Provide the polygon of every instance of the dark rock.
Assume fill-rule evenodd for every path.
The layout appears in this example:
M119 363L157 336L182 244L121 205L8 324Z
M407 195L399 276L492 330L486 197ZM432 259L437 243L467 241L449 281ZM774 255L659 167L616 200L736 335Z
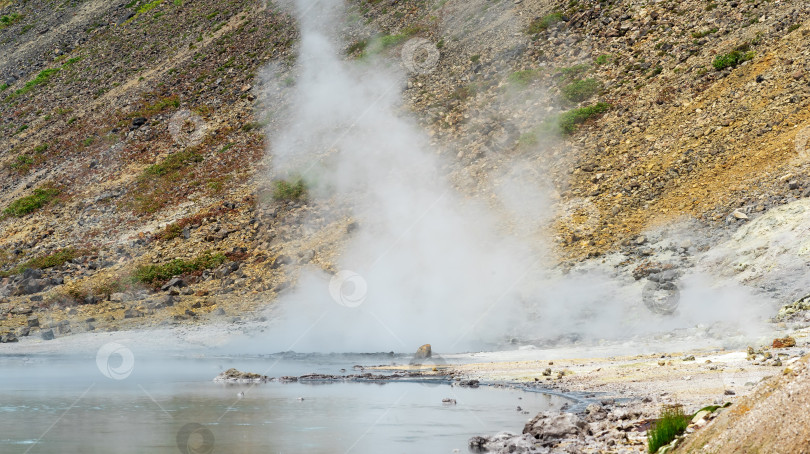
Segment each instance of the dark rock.
M21 305L15 307L11 309L10 313L14 314L15 315L27 315L32 313L33 311L31 306Z
M283 265L287 265L291 263L293 263L292 262L291 258L285 255L278 255L280 256L276 257L270 265L270 269L276 269L282 266Z
M49 285L49 280L43 279L39 279L32 278L28 279L24 279L19 285L17 289L14 293L17 295L29 295L33 294L38 293L46 289Z
M166 307L170 307L174 305L175 301L174 297L170 295L165 295L160 297L159 297L153 301L146 303L146 307L150 309L158 309Z
M17 334L20 337L25 337L29 335L30 333L30 328L28 327L21 327L23 328L19 328Z
M147 119L143 117L137 117L133 119L132 124L132 129L136 129L144 125L147 121Z
M64 320L55 325L55 329L57 334L62 335L69 334L71 331L70 324L68 321Z
M162 291L167 291L172 288L175 287L185 287L188 285L187 284L182 278L176 277L170 280L164 285L161 288Z
M38 327L39 325L39 320L37 316L29 316L27 320L27 326L30 327Z
M124 316L125 319L143 317L144 315L142 312L134 308L130 308L125 311Z
M468 445L471 452L478 453L484 453L488 451L485 446L488 442L487 438L479 436L475 436L470 439Z
M29 269L24 270L23 275L22 273L23 279L41 279L42 277L42 271L43 270L39 269L27 268Z
M41 332L41 336L43 340L53 340L54 338L54 333L52 329L48 329Z

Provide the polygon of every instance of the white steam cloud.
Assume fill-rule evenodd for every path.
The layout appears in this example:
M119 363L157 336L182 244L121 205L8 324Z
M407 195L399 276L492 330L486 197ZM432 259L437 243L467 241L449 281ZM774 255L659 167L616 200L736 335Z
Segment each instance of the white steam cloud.
M536 181L535 171L519 163L508 168L494 187L498 210L486 203L461 196L442 175L443 163L427 136L401 108L401 92L406 80L403 65L382 59L351 62L341 56L338 33L342 25L342 1L298 0L295 5L301 33L294 87L282 88L282 75L277 66L268 69L268 99L286 99L285 105L272 113L279 124L271 134L273 178L301 175L312 187L312 196L324 205L349 203L359 228L353 232L341 255L336 276L312 268L304 270L295 287L276 302L278 320L260 346L265 351L414 351L420 344L431 343L435 351L444 352L497 347L512 337L525 340L564 338L589 339L616 338L725 320L741 299L749 299L744 290L711 294L710 286L696 277L683 280L679 315L666 318L645 311L640 300L641 286L594 272L565 274L552 269L545 252L547 245L526 241L550 220L549 190Z

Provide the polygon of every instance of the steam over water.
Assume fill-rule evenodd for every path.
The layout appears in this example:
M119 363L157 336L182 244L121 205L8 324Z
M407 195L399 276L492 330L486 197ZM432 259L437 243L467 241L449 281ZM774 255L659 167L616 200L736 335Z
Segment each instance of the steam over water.
M677 312L665 318L644 309L641 285L607 276L596 269L564 275L553 269L546 242L537 237L560 208L550 204L550 193L524 169L525 162L514 162L496 191L493 204L461 196L449 183L442 171L446 164L430 143L428 136L404 111L400 102L408 68L414 69L413 54L403 53L403 62L373 56L361 61L348 61L341 51L346 46L337 35L344 18L342 2L298 0L292 8L300 21L301 39L292 88L284 85L285 75L279 66L268 67L264 78L268 103L280 96L287 104L269 107L276 126L270 133L270 152L274 179L302 176L311 188L311 196L320 206L350 207L348 213L358 224L338 260L336 276L314 268L303 271L295 288L277 302L281 315L271 333L260 343L262 351L410 351L429 341L437 352L495 348L511 338L532 341L562 338L584 340L626 338L645 333L691 327L727 320L729 312L745 313L745 320L757 320L762 304L749 304L751 292L740 286L713 287L706 277L686 276L681 280Z

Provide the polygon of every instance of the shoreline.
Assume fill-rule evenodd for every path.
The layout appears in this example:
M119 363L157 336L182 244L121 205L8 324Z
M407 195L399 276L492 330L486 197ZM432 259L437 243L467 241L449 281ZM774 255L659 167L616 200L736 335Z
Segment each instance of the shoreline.
M639 453L647 451L646 431L664 406L680 405L689 416L705 407L731 405L732 410L739 400L751 395L766 378L778 376L798 362L810 350L807 338L810 330L806 328L789 333L797 340L797 346L778 348L753 346L749 349L697 348L665 353L621 355L611 353L628 350L627 342L617 342L594 348L580 346L546 349L525 347L514 350L435 355L419 365L398 363L408 357L399 354L388 364L363 366L362 372L376 374L380 371L393 371L391 383L403 380L395 372L404 372L407 380L435 377L449 377L450 386L476 386L517 388L529 392L543 392L571 399L572 403L558 410L527 416L525 428L515 427L513 432L485 433L470 440L471 448L498 453L516 452L535 453L551 452L614 453ZM41 355L94 353L99 346L109 342L120 342L140 349L166 352L181 351L189 355L226 354L217 351L235 339L262 330L264 323L251 322L236 327L227 323L186 327L154 328L102 333L82 333L46 341L33 339L13 344L0 344L0 355ZM698 432L724 409L719 409L692 424L687 432ZM589 357L582 353L601 354Z

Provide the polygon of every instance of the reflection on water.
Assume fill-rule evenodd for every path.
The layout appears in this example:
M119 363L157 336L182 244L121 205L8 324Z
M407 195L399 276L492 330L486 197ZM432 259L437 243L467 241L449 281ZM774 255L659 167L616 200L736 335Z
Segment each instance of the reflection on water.
M208 359L195 360L183 359L142 361L125 380L111 380L100 373L93 362L87 367L85 359L0 357L0 452L18 453L141 453L145 452L178 453L178 432L189 452L251 453L297 453L376 452L397 453L465 451L469 436L502 430L519 431L525 421L539 411L562 406L568 399L544 394L492 388L468 389L435 384L411 383L368 384L344 383L314 385L269 383L255 386L218 385L210 381L222 368L234 367L259 372L270 370L269 376L296 375L314 371L332 373L357 363L357 358L344 357L312 361ZM457 405L442 404L444 398L456 399ZM519 406L531 413L526 415L515 409ZM366 359L366 364L382 363ZM206 448L213 441L213 451Z

